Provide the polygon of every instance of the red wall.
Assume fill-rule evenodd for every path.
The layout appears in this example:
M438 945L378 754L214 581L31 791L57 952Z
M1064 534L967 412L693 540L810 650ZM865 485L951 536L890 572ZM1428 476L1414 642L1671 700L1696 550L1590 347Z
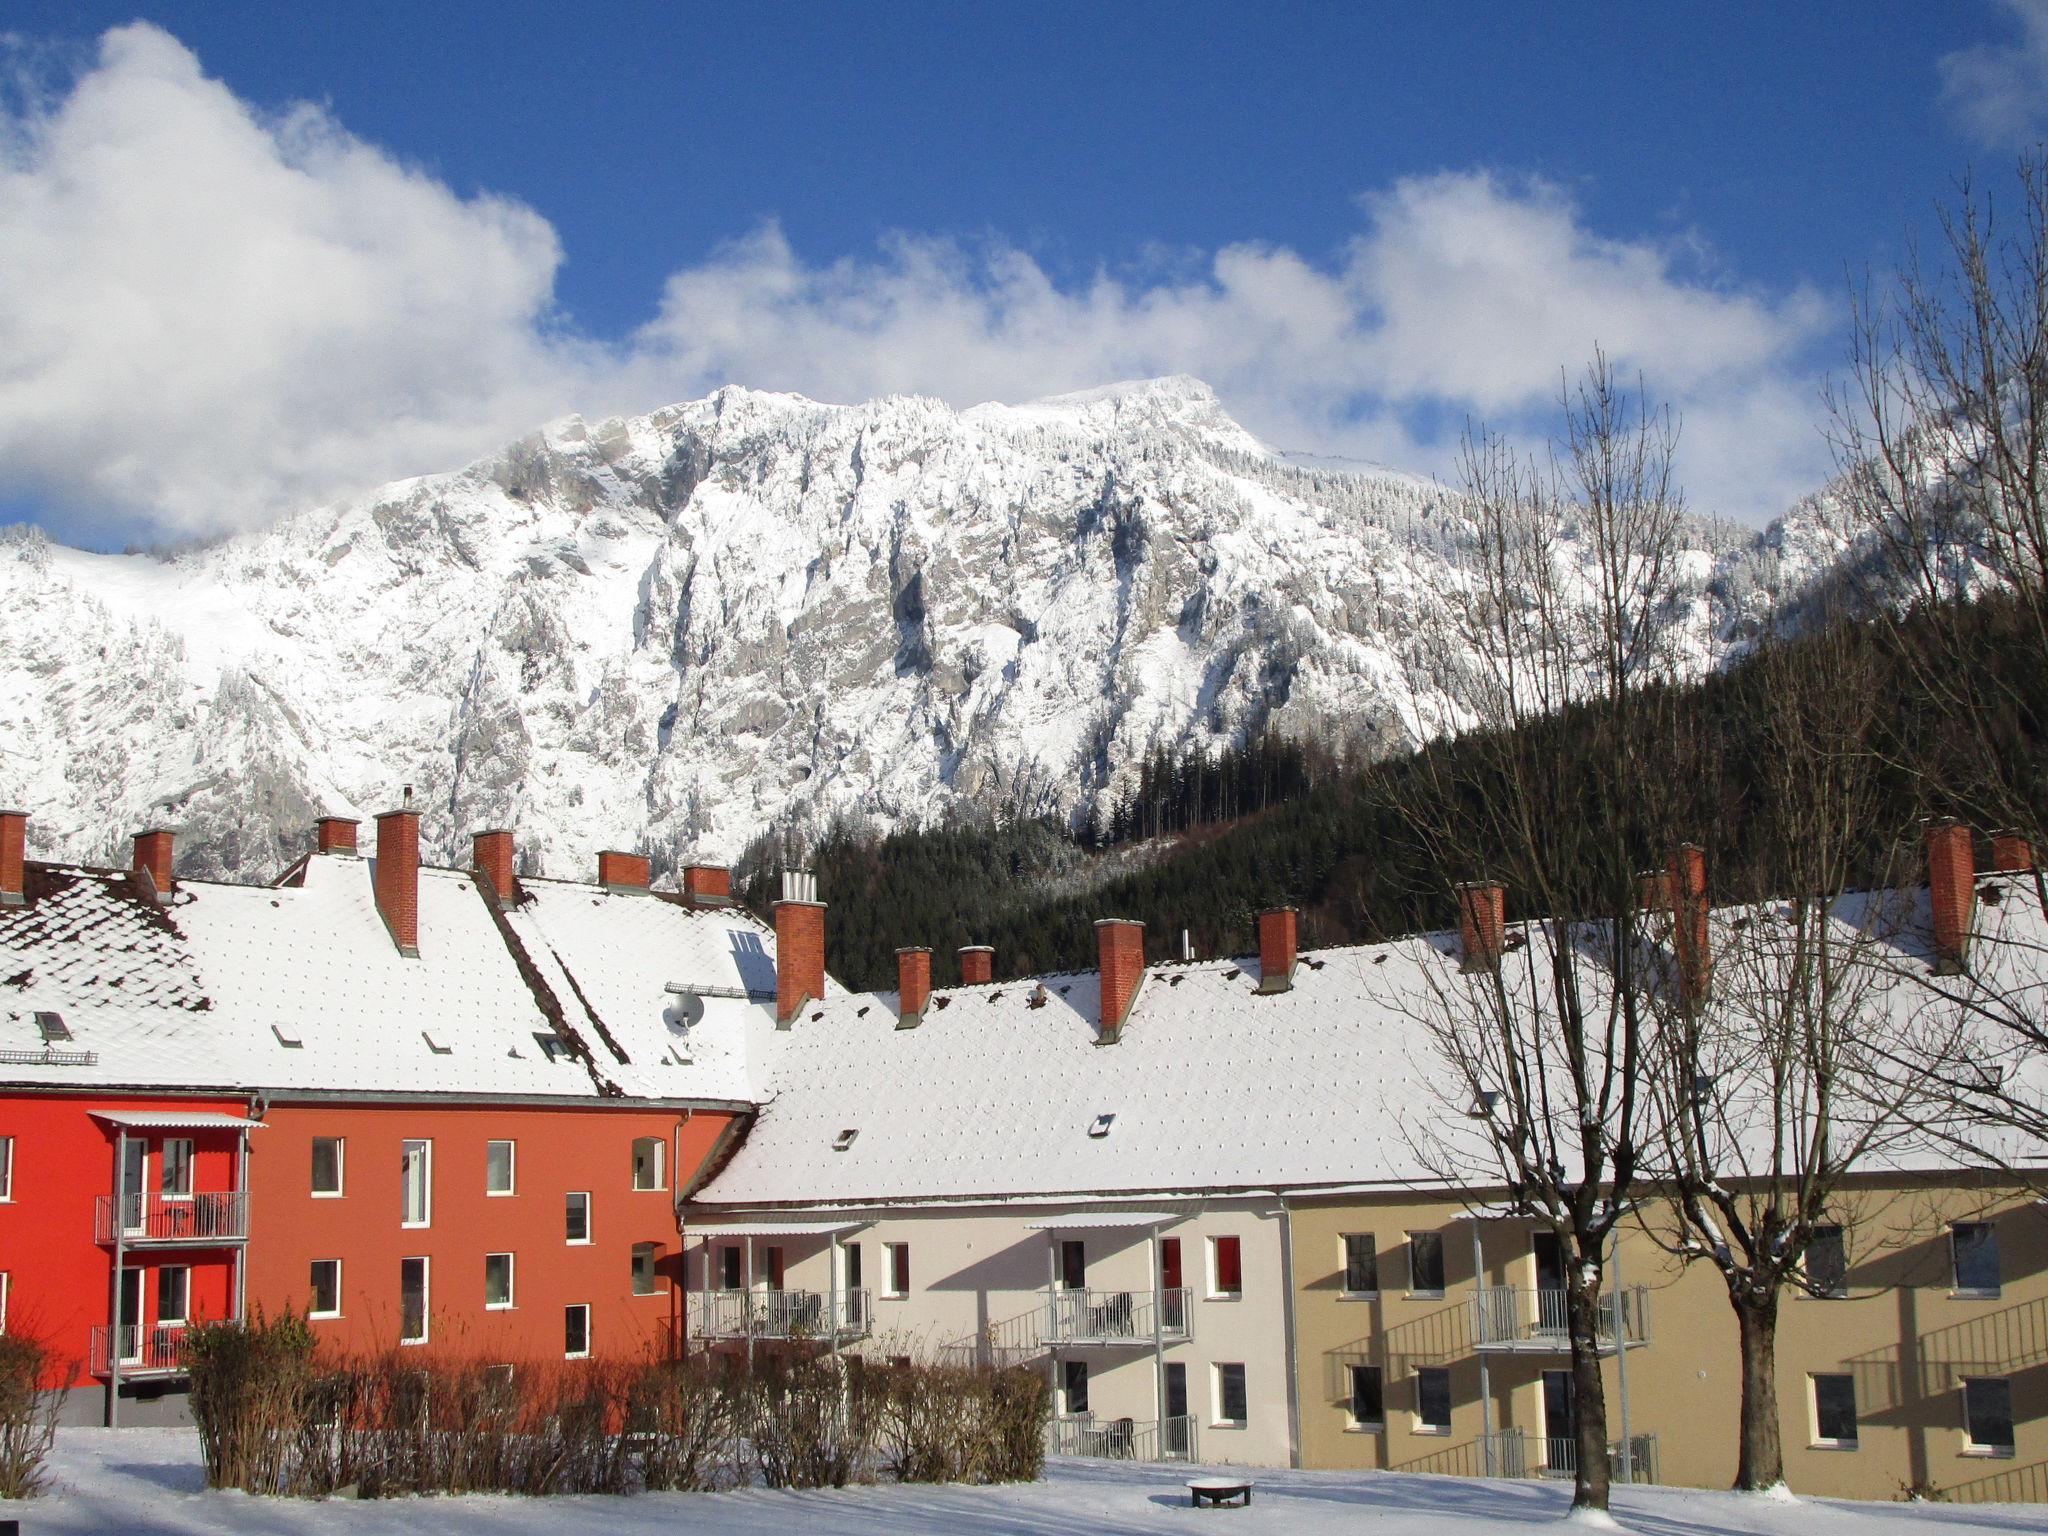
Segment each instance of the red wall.
M88 1381L90 1328L110 1322L113 1250L96 1242L96 1198L114 1191L116 1130L91 1117L91 1111L200 1111L242 1115L244 1100L12 1095L0 1098L0 1135L13 1138L12 1199L0 1202L0 1271L9 1274L8 1331L40 1338L70 1370L53 1373L49 1383ZM130 1251L129 1266L149 1270L161 1264L191 1265L189 1316L221 1318L232 1310L232 1253L226 1249L181 1247ZM163 1135L191 1137L195 1142L193 1188L200 1192L232 1190L234 1133L219 1131L151 1131L150 1184L156 1177L155 1142ZM144 1274L141 1323L156 1319L155 1280Z
M682 1306L673 1200L677 1181L694 1175L733 1116L608 1106L520 1108L331 1104L273 1105L253 1143L250 1309L308 1308L312 1260L342 1260L342 1316L311 1324L325 1343L349 1351L392 1348L400 1332L400 1262L416 1255L430 1259L430 1349L512 1362L562 1358L565 1306L591 1305L592 1354L615 1358L670 1351L680 1336ZM433 1141L431 1226L401 1226L401 1142L414 1137ZM311 1142L318 1135L345 1140L345 1192L339 1199L311 1195ZM662 1137L668 1149L664 1191L635 1191L632 1186L631 1144L640 1136ZM484 1254L515 1254L514 1308L486 1311L484 1303ZM516 1141L516 1194L485 1194L485 1143L493 1138ZM662 1245L657 1295L631 1293L631 1248L643 1240ZM565 1242L565 1195L572 1190L591 1193L591 1243Z

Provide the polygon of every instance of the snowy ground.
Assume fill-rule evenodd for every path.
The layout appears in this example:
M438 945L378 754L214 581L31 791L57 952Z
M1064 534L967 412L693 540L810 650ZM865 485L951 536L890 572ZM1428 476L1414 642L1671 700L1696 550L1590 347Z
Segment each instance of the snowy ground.
M1192 1531L1284 1532L1291 1536L1509 1535L1556 1522L1566 1509L1568 1488L1547 1483L1486 1481L1422 1475L1259 1471L1251 1509L1191 1511L1183 1487L1186 1469L1063 1459L1040 1484L994 1488L887 1486L836 1491L523 1499L484 1496L425 1500L307 1502L202 1492L195 1436L184 1430L72 1430L59 1435L56 1494L24 1503L0 1502L0 1519L19 1518L23 1536L62 1532L115 1536L193 1536L431 1532L460 1536L511 1536L540 1532L625 1536L992 1536L1075 1536ZM1819 1500L1774 1501L1690 1490L1636 1489L1618 1492L1615 1509L1624 1528L1654 1536L1964 1536L1968 1533L2048 1531L2048 1506L1906 1506Z

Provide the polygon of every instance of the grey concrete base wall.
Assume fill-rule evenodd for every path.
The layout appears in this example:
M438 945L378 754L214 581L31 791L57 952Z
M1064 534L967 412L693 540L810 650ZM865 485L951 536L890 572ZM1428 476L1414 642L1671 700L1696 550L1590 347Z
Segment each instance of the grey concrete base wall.
M192 1421L189 1409L189 1389L185 1383L146 1382L122 1387L118 1417L122 1427L189 1427ZM59 1409L60 1427L101 1427L107 1422L108 1392L102 1385L68 1388Z

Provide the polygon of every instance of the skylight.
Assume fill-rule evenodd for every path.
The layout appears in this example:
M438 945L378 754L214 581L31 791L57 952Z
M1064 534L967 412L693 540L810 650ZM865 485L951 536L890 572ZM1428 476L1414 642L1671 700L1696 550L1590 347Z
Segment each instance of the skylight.
M859 1130L855 1128L848 1128L840 1131L834 1139L832 1144L833 1150L839 1151L849 1150L859 1135Z
M1108 1135L1116 1117L1115 1113L1102 1113L1097 1115L1086 1133L1093 1138L1102 1138Z
M52 1011L37 1011L34 1016L44 1042L69 1041L75 1038L59 1012Z

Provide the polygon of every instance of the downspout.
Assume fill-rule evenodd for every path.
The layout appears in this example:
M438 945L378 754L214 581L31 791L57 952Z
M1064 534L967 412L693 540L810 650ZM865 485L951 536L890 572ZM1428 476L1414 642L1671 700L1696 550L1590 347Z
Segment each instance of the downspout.
M1150 1229L1153 1290L1153 1333L1155 1408L1155 1446L1163 1460L1166 1447L1166 1426L1164 1380L1163 1308L1164 1294L1161 1252L1160 1222L1153 1222Z
M249 1150L248 1130L246 1126L239 1131L235 1184L243 1214L242 1242L234 1248L234 1320L241 1323L246 1318L246 1253L250 1229L248 1156Z
M1293 1470L1301 1467L1300 1449L1296 1320L1291 1237L1291 1215L1285 1194L1275 1190L1278 1201L1281 1243L1283 1326L1287 1415L1288 1465Z

